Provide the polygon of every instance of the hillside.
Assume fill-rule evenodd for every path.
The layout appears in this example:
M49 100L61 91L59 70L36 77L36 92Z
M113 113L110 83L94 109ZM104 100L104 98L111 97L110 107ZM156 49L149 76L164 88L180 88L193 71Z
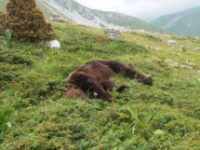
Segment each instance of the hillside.
M147 150L163 149L178 150L198 150L200 146L199 134L200 132L200 97L199 93L200 87L200 51L195 48L199 46L200 39L178 37L161 34L147 34L136 32L129 33L124 31L122 34L123 38L117 39L110 39L104 36L102 29L75 25L71 24L61 24L53 23L54 28L57 33L62 44L62 50L53 50L48 48L45 43L32 43L28 42L24 43L9 38L9 35L0 38L0 103L1 107L0 114L0 149L5 150L47 150L51 149L58 150L64 149L77 150L108 150L115 149L130 150L134 149ZM87 61L96 60L109 60L109 59L121 61L129 66L131 61L141 72L151 75L154 79L155 83L153 87L149 87L128 79L118 76L112 78L113 81L120 84L125 84L131 87L122 94L111 92L113 96L112 103L103 102L103 100L93 99L82 100L78 99L63 99L62 94L65 90L64 85L69 74ZM169 39L175 39L179 43L173 46L166 44Z
M200 7L197 7L193 8L180 12L164 16L161 17L152 22L154 24L172 32L173 33L177 35L186 36L200 37L200 28L199 30L200 23L199 19L200 11Z
M5 0L0 0L0 11L3 10L5 10L6 4L7 1Z
M134 17L122 14L113 12L106 12L98 10L96 10L85 7L73 0L37 0L38 7L43 10L44 13L47 18L48 19L54 15L58 15L64 19L65 20L73 23L86 25L88 26L108 28L115 28L122 29L127 28L142 29L148 31L154 32L169 33L169 32L161 28L146 22ZM5 3L9 0L0 0L0 4L2 4L1 8L0 9L4 9Z

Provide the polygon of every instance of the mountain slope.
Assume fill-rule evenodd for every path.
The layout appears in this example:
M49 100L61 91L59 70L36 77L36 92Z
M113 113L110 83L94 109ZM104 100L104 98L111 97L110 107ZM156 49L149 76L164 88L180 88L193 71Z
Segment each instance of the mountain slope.
M170 31L175 34L183 36L195 36L200 37L200 22L199 18L200 12L200 7L197 7L193 8L180 12L164 16L161 17L153 21L152 23Z
M135 18L131 16L126 15L118 13L109 12L105 12L97 10L91 10L92 13L96 16L103 20L104 20L109 23L116 25L118 25L124 27L132 28L137 29L143 29L147 31L158 32L162 32L160 33L168 32L164 30L163 29L156 26L148 23L144 21L137 18Z
M166 31L162 29L148 23L139 19L133 17L118 13L112 12L106 12L92 9L85 7L73 0L40 0L39 2L44 4L49 8L53 8L54 12L58 12L62 17L70 19L74 21L75 23L80 24L97 27L117 28L122 28L127 27L125 28L143 29L148 31L159 32L166 32Z
M126 28L143 29L147 31L164 33L169 32L161 28L154 25L153 25L134 17L118 13L112 12L106 12L98 10L96 10L85 7L73 0L37 0L38 6L39 8L43 10L44 13L47 18L51 17L53 15L58 15L64 19L71 22L84 25L96 27L111 28L116 28L120 29ZM7 0L0 0L0 3L4 1L4 6L6 1L9 1Z

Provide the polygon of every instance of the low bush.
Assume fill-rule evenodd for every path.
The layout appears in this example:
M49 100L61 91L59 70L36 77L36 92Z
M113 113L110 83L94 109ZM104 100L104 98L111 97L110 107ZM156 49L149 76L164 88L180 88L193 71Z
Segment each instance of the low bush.
M14 0L10 0L7 5L7 8L8 14L5 20L5 22L13 32L13 36L23 41L29 40L32 41L51 40L55 36L55 32L54 32L50 23L47 23L46 19L45 19L43 14L40 10L36 8L36 1L34 0L28 0L30 1L24 0L17 0L19 1Z

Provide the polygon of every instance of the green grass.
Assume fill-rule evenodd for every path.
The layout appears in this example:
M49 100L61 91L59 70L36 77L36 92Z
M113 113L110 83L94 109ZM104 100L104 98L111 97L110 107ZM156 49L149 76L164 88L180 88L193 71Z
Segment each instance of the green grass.
M2 90L0 87L0 103L5 112L12 109L12 113L7 113L9 117L3 122L4 128L0 129L0 149L5 150L61 150L65 149L70 150L84 150L88 149L93 150L130 150L134 149L139 150L155 150L159 149L164 150L198 150L200 146L200 97L200 84L198 70L200 70L200 52L194 49L199 46L200 40L193 38L184 38L161 34L148 34L135 32L131 33L122 32L122 38L118 39L110 39L104 36L102 29L81 26L77 26L72 24L53 24L55 30L62 44L62 50L53 50L48 48L45 43L34 43L26 42L22 43L14 39L10 39L5 37L0 37L0 85L2 85ZM82 100L80 99L63 99L62 94L65 90L64 86L70 73L88 61L101 59L106 60L116 60L129 65L131 61L138 70L153 77L155 82L154 87L149 87L125 78L120 75L112 78L113 81L120 84L125 84L131 87L122 94L112 92L113 98L111 103L104 102L103 100L93 99ZM168 60L175 61L183 65L187 65L187 61L194 63L193 69L177 68L172 67L168 64ZM176 39L179 43L173 47L166 43L170 39ZM184 47L187 50L183 52L179 50ZM6 123L11 122L11 127ZM4 120L0 117L0 123Z

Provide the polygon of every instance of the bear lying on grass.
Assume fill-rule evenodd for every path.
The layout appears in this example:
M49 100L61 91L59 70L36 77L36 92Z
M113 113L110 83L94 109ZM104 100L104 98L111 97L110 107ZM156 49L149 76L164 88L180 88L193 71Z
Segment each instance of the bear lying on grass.
M140 73L133 68L128 67L125 65L116 61L92 61L86 63L78 69L69 75L68 79L68 83L66 85L67 90L64 94L65 99L66 98L71 98L76 97L87 98L87 95L94 96L94 92L95 93L97 94L97 98L105 100L109 102L111 102L111 100L112 96L108 93L109 90L113 90L113 88L116 88L118 92L122 92L127 86L123 85L116 85L111 81L109 80L111 76L115 75L120 73L127 77L131 79L136 79L138 82L151 86L153 85L153 80L152 78Z

